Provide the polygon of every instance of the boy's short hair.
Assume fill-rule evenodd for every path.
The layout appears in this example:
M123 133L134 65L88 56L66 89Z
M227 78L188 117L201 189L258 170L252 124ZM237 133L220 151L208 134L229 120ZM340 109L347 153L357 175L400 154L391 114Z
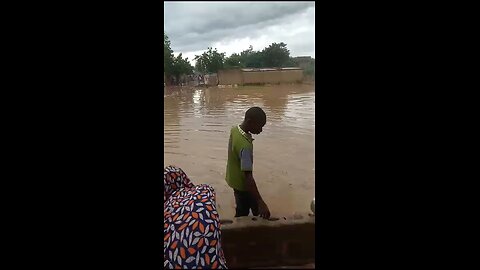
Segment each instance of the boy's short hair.
M250 119L256 121L256 122L265 124L266 122L266 113L259 107L252 107L248 109L245 114L245 119Z

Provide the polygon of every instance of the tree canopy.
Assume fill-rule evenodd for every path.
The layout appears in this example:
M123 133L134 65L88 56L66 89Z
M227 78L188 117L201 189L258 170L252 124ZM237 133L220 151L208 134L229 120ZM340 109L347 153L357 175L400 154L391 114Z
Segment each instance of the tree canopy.
M178 80L181 75L188 75L193 73L193 67L188 60L188 58L183 58L181 53L176 57L175 57L171 48L171 43L168 37L164 31L164 70L166 75L171 76L175 76Z
M182 58L182 54L181 52L178 56L173 58L173 64L172 75L176 77L177 81L178 81L181 75L189 75L193 74L193 67L188 60L188 56L187 58Z
M225 59L225 67L233 67L254 68L277 67L282 67L291 66L295 64L290 56L290 53L285 43L281 42L282 43L273 43L261 51L254 51L252 45L246 50L243 51L239 54L235 53Z
M169 39L165 32L164 33L164 69L166 74L171 75L172 75L173 67L173 60L174 56L173 55L173 51L171 48L171 44Z
M196 55L194 59L196 60L195 68L199 71L203 73L215 73L217 72L224 67L225 57L225 53L219 53L216 48L213 51L211 47L209 47L208 50L201 55Z
M192 74L194 69L199 72L204 73L215 73L224 68L258 68L277 67L300 66L296 59L291 57L286 44L282 42L278 43L273 43L267 47L260 51L255 51L251 45L245 50L238 53L234 53L227 58L225 53L218 52L217 48L208 47L206 51L200 55L196 55L194 59L196 61L195 68L190 64L188 58L183 58L181 52L176 58L171 47L171 42L164 31L164 69L167 76L174 76L178 79L182 75L187 75ZM308 63L303 65L306 73L314 75L315 71L315 58Z
M263 56L263 61L264 66L273 67L286 67L290 59L290 53L285 43L282 42L278 44L277 43L273 43L268 47L264 49L261 53Z

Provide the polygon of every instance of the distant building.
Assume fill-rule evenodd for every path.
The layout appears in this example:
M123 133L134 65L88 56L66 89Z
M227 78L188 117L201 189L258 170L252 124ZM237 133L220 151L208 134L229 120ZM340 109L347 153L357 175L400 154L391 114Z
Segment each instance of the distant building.
M292 83L301 82L303 79L303 69L298 67L288 67L284 68L246 68L226 69L218 71L218 85L230 85L267 84L271 84Z

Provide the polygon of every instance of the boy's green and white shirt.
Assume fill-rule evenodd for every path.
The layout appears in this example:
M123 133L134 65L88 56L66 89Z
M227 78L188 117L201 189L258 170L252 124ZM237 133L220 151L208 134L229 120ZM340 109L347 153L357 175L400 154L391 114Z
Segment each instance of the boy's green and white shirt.
M242 191L246 191L245 181L245 177L244 172L253 170L253 140L252 135L242 130L239 125L231 128L228 149L228 157L226 173L226 180L229 186L234 189Z

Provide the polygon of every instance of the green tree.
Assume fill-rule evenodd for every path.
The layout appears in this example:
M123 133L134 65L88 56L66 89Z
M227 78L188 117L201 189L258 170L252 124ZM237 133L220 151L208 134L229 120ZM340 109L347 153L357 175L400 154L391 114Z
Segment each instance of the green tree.
M263 55L259 52L258 51L254 51L252 46L250 44L249 49L245 50L240 53L240 62L242 67L256 68L260 68L263 67Z
M166 75L170 76L173 75L173 59L174 61L173 51L171 48L171 44L169 39L165 32L164 33L164 70L166 74Z
M288 65L290 60L290 53L285 43L281 42L282 43L273 43L262 51L263 59L263 64L268 67L284 67Z
M173 58L172 70L172 74L179 82L181 74L182 75L191 75L193 72L193 67L188 60L188 57L184 59L181 52L178 56Z
M224 67L225 55L225 53L219 53L216 48L213 51L211 47L209 47L208 50L201 55L196 55L194 59L196 60L196 63L195 68L199 71L203 73L215 73L217 72Z
M291 57L290 56L288 61L287 61L285 66L292 67L298 67L299 65L295 59L296 58Z
M225 59L224 67L228 68L239 67L244 67L243 64L241 60L242 60L240 55L236 53L235 53Z
M265 67L264 60L264 56L261 52L255 51L254 51L247 55L247 56L245 60L245 65L246 67L255 68L260 68Z

